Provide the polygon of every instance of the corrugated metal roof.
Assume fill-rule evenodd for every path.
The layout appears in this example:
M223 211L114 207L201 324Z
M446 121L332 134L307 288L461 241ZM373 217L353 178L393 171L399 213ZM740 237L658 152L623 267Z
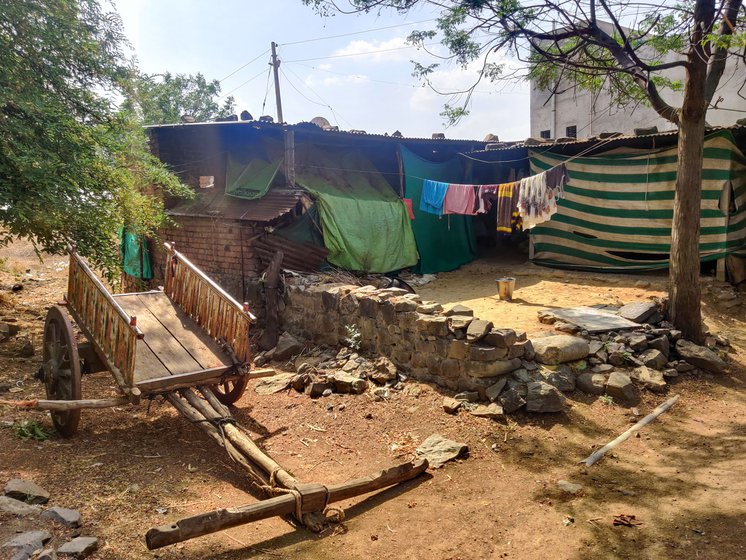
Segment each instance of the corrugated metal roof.
M225 195L222 188L212 188L198 191L195 199L187 201L181 201L166 211L167 215L178 217L208 217L264 223L269 223L292 211L300 201L303 194L299 191L272 189L262 198L253 200L247 200Z
M670 142L678 136L678 130L670 130L646 135L624 134L604 139L599 137L562 141L551 140L539 143L516 142L509 146L493 149L478 150L470 152L470 154L479 154L512 151L519 148L538 149L587 148L597 144L604 149L608 149L622 145L626 147L647 147L658 138L666 139ZM705 133L710 133L725 130L746 130L746 126L738 125L726 126L708 127Z
M486 144L484 140L445 138L397 137L386 134L368 133L345 131L324 130L310 123L299 123L294 125L262 122L258 121L228 121L222 122L175 123L171 124L149 125L143 128L154 130L199 127L244 127L249 126L256 129L281 130L287 127L298 132L306 132L323 134L331 137L380 139L392 141L441 143Z

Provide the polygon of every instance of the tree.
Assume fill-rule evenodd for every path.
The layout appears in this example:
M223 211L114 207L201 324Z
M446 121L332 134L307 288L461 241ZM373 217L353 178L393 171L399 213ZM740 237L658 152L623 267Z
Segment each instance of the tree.
M191 115L198 123L230 115L235 111L235 102L233 96L228 96L220 107L218 103L221 88L218 79L209 83L200 72L195 75L173 74L167 72L163 74L138 74L132 83L123 107L132 111L140 116L144 125L178 123L183 115Z
M121 95L131 73L123 55L124 36L118 15L103 11L96 0L11 0L3 3L0 16L0 244L6 244L15 238L29 238L37 248L56 253L63 253L68 243L75 242L79 251L112 276L119 263L115 235L120 224L141 233L153 233L164 220L161 192L185 195L192 193L149 152L146 134L129 113L117 110L112 100Z
M498 53L509 53L528 64L529 74L544 85L557 84L560 78L576 82L581 87L592 89L605 84L617 91L617 99L633 102L645 100L663 117L678 127L678 169L675 192L670 263L669 313L673 322L687 337L699 341L703 338L700 302L699 220L705 117L730 56L746 57L746 22L742 13L743 0L683 0L679 3L626 0L348 0L350 9L342 10L332 0L303 0L325 15L335 11L364 12L389 8L405 13L419 4L431 4L441 11L434 29L414 32L409 39L419 46L441 34L442 43L450 50L450 57L463 65L478 59L483 61L479 79L467 92L467 101L474 86L482 79L494 81L505 77L505 68L491 60ZM661 88L676 86L664 74L672 68L684 68L683 102L680 107L670 106L661 95ZM424 66L417 64L414 73L426 79L438 65ZM456 120L465 113L465 107L446 107L446 115Z

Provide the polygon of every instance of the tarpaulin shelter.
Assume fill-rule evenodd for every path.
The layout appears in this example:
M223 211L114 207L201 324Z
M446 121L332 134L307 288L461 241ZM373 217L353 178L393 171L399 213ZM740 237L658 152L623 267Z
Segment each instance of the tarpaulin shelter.
M334 265L351 270L379 273L389 272L415 265L417 261L417 247L406 207L380 172L359 150L321 150L309 144L296 148L296 182L311 193L315 198L323 233L324 243L329 252L327 260Z
M475 239L472 227L472 217L458 215L438 216L421 211L419 207L424 179L447 182L466 183L464 170L460 158L451 158L442 162L428 161L403 146L400 149L405 179L405 196L413 201L414 218L412 225L420 257L416 272L423 274L453 270L475 259Z
M669 265L674 197L678 158L676 145L660 149L639 149L623 147L587 157L568 157L545 147L530 149L529 155L532 173L538 173L565 161L569 174L569 181L565 189L565 198L559 201L557 214L531 231L534 250L533 262L541 264L591 270L600 269L633 271L665 268ZM746 161L731 132L726 129L709 134L705 139L702 187L700 252L702 261L721 259L727 254L746 249Z

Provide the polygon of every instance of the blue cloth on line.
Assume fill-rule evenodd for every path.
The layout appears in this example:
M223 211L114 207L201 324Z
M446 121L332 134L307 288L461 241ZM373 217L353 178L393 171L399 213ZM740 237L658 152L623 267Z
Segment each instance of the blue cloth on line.
M421 211L441 216L443 215L443 205L446 194L449 187L448 183L430 180L424 180L420 206Z

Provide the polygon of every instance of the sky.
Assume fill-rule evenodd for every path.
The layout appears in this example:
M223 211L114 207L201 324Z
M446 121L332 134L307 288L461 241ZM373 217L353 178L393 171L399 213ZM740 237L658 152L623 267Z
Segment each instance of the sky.
M408 137L428 137L435 132L444 132L447 138L483 139L489 132L504 140L521 140L529 136L529 85L525 82L479 83L470 105L471 114L450 128L439 114L452 96L439 94L412 78L413 60L427 65L438 60L406 43L406 37L414 30L430 29L438 13L427 7L418 7L405 15L392 12L322 17L298 0L119 0L115 4L141 71L152 74L166 72L190 74L203 73L206 78L221 80L222 94L235 96L237 112L246 109L256 118L266 113L276 118L275 95L269 72L270 44L276 41L281 62L280 85L284 120L293 124L321 116L344 131L353 129L382 134L398 130ZM448 61L432 75L432 83L439 91L452 92L469 87L477 77L477 63L465 68ZM437 40L427 49L436 54L447 54Z

